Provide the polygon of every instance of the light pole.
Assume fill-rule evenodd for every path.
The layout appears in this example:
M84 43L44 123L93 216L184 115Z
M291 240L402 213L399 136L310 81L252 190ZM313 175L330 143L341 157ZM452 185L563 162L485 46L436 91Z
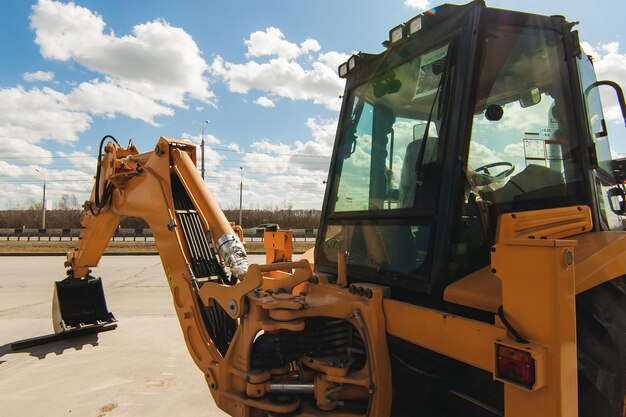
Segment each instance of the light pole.
M242 174L243 170L243 168L244 167L240 166L240 198L239 217L239 226L243 227L242 224L242 192L243 178Z
M209 123L206 119L203 123L202 128L201 149L201 174L203 181L205 178L205 163L204 165L205 157L205 149L204 151L205 145L205 125Z
M38 168L34 170L40 173L43 179L43 185L42 206L42 229L46 229L46 180L42 170L41 172Z

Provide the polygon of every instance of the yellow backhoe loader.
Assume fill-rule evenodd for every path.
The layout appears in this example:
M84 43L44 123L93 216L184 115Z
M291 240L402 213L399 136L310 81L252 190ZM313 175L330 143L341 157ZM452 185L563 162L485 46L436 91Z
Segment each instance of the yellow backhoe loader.
M231 416L382 417L393 416L624 417L626 368L626 235L624 231L626 160L613 159L598 89L615 92L626 122L623 94L617 83L596 80L592 59L582 51L574 24L559 16L546 16L489 8L480 0L462 6L442 5L391 29L382 54L357 53L337 69L346 84L315 249L298 261L290 262L289 231L267 232L273 243L267 265L249 264L241 241L207 189L196 168L196 148L192 143L161 137L153 151L140 154L134 146L122 147L111 137L103 138L92 197L86 204L80 243L67 257L68 278L57 284L55 327L60 333L112 323L99 280L90 276L123 215L144 217L153 232L189 353L204 376L216 404Z

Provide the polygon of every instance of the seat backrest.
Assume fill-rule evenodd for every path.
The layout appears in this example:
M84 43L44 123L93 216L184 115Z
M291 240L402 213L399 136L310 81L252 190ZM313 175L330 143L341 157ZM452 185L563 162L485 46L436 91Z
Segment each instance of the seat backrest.
M399 205L404 208L411 207L414 199L416 183L417 183L416 166L422 141L422 138L411 142L407 145L401 172L401 176L399 186ZM438 137L428 137L426 142L425 153L422 164L425 165L436 161L436 148Z

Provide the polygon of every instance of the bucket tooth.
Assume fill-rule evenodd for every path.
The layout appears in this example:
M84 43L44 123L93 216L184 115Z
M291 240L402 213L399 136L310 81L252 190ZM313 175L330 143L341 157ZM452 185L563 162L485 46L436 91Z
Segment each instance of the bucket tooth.
M112 313L108 311L101 279L90 276L79 279L69 277L63 280L55 282L55 286L52 307L52 311L53 325L55 333L60 333L97 326L102 326L116 321Z

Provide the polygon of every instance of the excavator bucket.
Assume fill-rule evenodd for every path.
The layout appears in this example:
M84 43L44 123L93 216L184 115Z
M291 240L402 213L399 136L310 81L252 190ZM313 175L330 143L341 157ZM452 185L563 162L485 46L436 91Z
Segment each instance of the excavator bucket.
M46 335L17 341L11 344L11 349L14 351L30 347L54 342L64 339L89 333L95 333L116 329L115 319L112 313L107 310L101 279L88 276L81 279L69 278L55 282L55 287L52 306L52 311L54 334Z
M108 311L101 279L88 276L82 279L68 278L55 282L52 311L54 331L59 333L104 326L116 321L112 313Z

